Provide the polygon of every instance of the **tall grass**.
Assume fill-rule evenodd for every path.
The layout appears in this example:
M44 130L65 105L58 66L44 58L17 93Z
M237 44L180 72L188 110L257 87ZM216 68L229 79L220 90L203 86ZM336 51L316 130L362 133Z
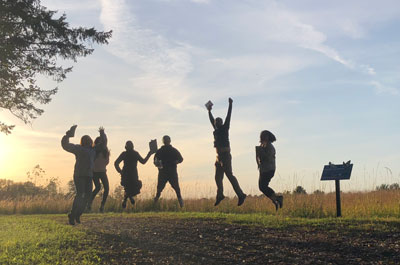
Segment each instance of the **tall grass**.
M197 199L186 199L184 208L180 208L176 199L162 199L155 204L151 198L137 198L134 207L128 203L127 209L122 209L121 204L121 199L110 196L105 207L105 212L138 212L171 211L202 212L245 213L260 213L290 217L318 218L331 217L336 216L336 202L335 193L329 193L327 194L290 194L284 195L284 203L283 208L276 212L272 203L264 196L249 196L241 207L237 207L237 198L227 198L221 202L220 206L214 207L214 199L209 198ZM343 216L355 218L360 217L393 217L400 218L400 190L383 190L381 191L343 193L341 195ZM68 213L72 204L72 200L61 196L57 197L29 197L11 200L0 200L0 214L35 214ZM100 197L95 199L92 208L95 213L100 205Z

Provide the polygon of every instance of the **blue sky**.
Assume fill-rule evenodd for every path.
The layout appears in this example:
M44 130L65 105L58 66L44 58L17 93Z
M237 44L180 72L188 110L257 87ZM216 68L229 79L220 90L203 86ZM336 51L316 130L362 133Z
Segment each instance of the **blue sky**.
M1 136L1 140L19 148L8 147L8 156L3 155L2 177L23 179L26 172L38 163L51 175L58 176L64 183L72 176L73 157L61 150L58 141L67 128L74 123L78 124L78 136L85 134L96 135L96 129L100 124L105 126L109 136L113 160L122 152L125 140L132 139L139 153L146 154L149 140L168 134L172 137L172 144L180 149L185 159L179 170L182 182L213 184L215 151L212 146L212 132L203 103L211 99L215 104L214 115L225 117L229 96L234 99L231 133L234 173L248 192L257 193L257 171L254 156L254 146L258 144L259 131L269 128L277 137L277 173L271 184L278 191L291 190L298 184L310 191L319 188L329 191L334 188L334 183L320 183L319 178L323 165L330 161L337 163L351 159L355 164L351 181L342 182L345 190L365 190L382 183L400 182L400 129L398 120L400 89L400 33L400 1L315 1L149 0L136 1L110 0L85 0L75 1L45 0L43 5L66 13L71 25L94 26L99 29L115 31L108 46L96 47L94 54L79 60L71 74L59 86L60 90L50 105L45 106L45 114L35 121L32 127L25 126L4 111L0 113L2 119L19 125L12 136ZM152 163L139 167L140 176L145 183L153 183L157 172ZM119 185L118 176L111 164L108 169L112 185ZM53 88L56 84L40 77L43 87Z

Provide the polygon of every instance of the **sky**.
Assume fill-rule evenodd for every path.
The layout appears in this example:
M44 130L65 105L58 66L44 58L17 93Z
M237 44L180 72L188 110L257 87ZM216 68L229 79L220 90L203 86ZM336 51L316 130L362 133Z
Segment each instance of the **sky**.
M354 164L351 180L341 181L343 190L351 191L370 190L381 184L400 183L400 127L398 119L400 112L400 33L400 2L395 0L368 1L364 0L345 1L231 0L43 0L42 4L52 10L66 13L71 26L95 27L99 30L113 30L113 36L108 46L94 46L95 53L76 62L60 62L75 67L66 80L59 84L38 75L42 88L51 89L58 85L59 90L50 104L43 106L45 113L30 125L25 125L6 111L0 111L0 120L18 125L10 136L0 135L0 177L20 181L26 180L26 173L38 164L45 170L47 177L58 177L63 185L73 177L74 156L61 149L60 139L72 124L78 124L76 136L71 142L78 143L81 135L88 134L96 138L98 126L104 126L108 135L112 161L107 169L112 189L119 184L119 177L113 166L113 162L123 150L126 140L132 140L137 151L145 157L150 139L157 139L160 146L162 135L170 135L174 146L183 154L184 162L177 168L185 197L194 197L201 190L201 195L215 195L214 168L215 154L212 131L204 105L209 99L215 104L213 110L214 116L226 117L229 96L234 100L230 133L233 161L233 171L245 192L258 195L258 173L255 160L255 149L261 131L267 129L276 134L277 171L270 185L278 192L292 190L299 184L310 192L318 188L327 192L334 190L334 181L321 182L320 178L324 164L351 160ZM139 175L145 186L155 185L157 170L150 160L146 165L139 165ZM234 195L231 186L225 179L226 195Z

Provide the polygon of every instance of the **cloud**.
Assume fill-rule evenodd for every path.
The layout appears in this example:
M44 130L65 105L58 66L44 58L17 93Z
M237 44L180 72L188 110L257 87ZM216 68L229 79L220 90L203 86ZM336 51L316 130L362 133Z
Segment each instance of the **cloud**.
M113 29L114 33L113 37L108 48L111 53L132 65L132 87L136 90L143 90L147 95L152 95L154 101L162 101L170 106L179 110L183 110L187 108L192 109L196 107L185 104L191 94L186 90L183 83L187 75L191 72L193 67L191 63L190 46L186 44L170 40L152 30L141 27L131 9L124 0L101 0L102 7L101 20L105 27Z
M383 84L377 81L371 81L369 84L374 87L377 93L379 94L384 93L388 93L394 95L399 95L400 92L399 89L398 89L394 87L386 86Z
M299 15L295 11L290 11L284 6L275 1L269 1L259 6L257 11L253 6L245 5L241 7L239 12L227 18L230 21L234 21L234 25L230 27L235 30L240 29L244 34L256 36L262 36L263 40L267 44L271 42L282 43L292 45L317 52L337 62L350 69L362 72L369 75L375 74L375 70L370 66L366 67L365 65L357 63L345 58L334 48L328 45L328 36L323 32L319 30L313 25L302 21ZM350 23L347 24L349 31L350 29ZM353 29L356 30L355 25L353 23Z

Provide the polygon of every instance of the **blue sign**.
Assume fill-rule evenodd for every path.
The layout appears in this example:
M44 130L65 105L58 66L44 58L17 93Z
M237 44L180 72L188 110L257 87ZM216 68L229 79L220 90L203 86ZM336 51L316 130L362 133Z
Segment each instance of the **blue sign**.
M328 163L330 164L324 166L324 169L321 177L321 181L328 180L346 180L350 179L351 174L353 166L350 162L349 160L347 163L343 162L343 164L337 164Z

